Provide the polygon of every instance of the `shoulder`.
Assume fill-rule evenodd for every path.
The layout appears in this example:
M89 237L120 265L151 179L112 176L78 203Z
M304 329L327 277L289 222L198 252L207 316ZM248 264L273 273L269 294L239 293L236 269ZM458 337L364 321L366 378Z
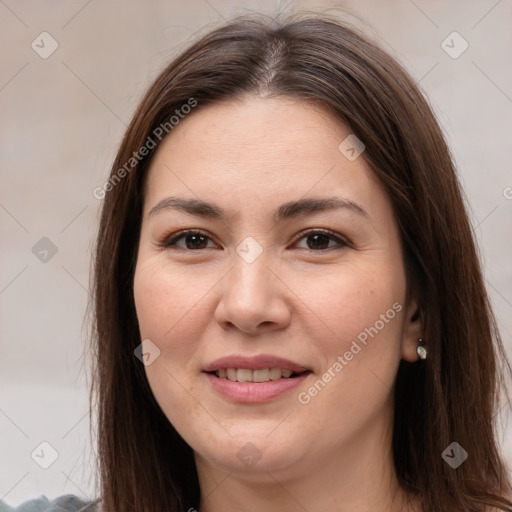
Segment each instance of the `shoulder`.
M0 512L101 512L98 501L86 501L74 495L69 494L60 496L50 501L45 495L24 502L16 507L10 506L0 500Z

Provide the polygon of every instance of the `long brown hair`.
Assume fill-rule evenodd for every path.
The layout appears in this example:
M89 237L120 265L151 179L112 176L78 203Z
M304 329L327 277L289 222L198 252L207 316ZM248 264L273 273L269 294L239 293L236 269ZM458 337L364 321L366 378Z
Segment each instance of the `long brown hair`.
M496 444L495 415L506 369L510 371L504 351L486 293L476 248L452 159L432 110L412 79L396 61L357 30L331 17L307 14L278 21L252 16L238 18L201 38L164 69L145 94L125 134L107 182L102 189L104 196L95 256L94 289L93 384L91 388L91 413L97 408L98 475L103 511L110 512L176 511L199 507L200 491L192 451L175 430L154 399L140 361L134 355L134 349L141 343L133 296L133 280L141 224L144 177L155 149L142 156L140 151L163 125L172 137L171 117L185 105L197 102L190 116L207 104L249 94L298 98L315 103L337 115L365 145L364 155L390 196L401 235L409 287L416 292L430 357L416 363L401 362L396 380L393 446L395 468L401 484L419 497L424 512L447 510L481 511L493 507L512 511L510 480ZM442 452L455 441L469 453L467 460L455 470L442 459Z

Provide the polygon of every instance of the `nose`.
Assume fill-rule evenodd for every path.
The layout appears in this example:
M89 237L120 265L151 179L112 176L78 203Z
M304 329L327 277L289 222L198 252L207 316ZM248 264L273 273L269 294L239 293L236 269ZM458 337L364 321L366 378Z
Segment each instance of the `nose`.
M291 311L285 285L278 277L276 273L268 267L268 261L263 255L251 263L245 261L235 253L233 267L223 280L221 286L222 294L215 312L215 319L223 329L237 329L249 335L255 335L287 327L291 318Z

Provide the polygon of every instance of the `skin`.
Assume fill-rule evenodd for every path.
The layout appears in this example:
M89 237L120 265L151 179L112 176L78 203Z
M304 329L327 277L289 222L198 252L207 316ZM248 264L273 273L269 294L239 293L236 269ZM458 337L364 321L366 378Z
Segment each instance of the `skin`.
M352 511L417 510L415 503L405 503L405 493L398 485L392 462L391 439L393 407L392 390L400 360L417 361L416 344L422 333L413 292L409 301L399 233L390 202L363 155L350 162L337 147L351 133L349 128L325 111L294 99L247 96L198 109L183 120L160 145L150 167L144 194L144 211L134 285L134 293L141 338L150 340L161 350L158 358L145 368L152 391L166 416L194 451L202 492L201 511ZM273 354L299 363L313 371L299 387L265 403L236 403L218 394L200 370L220 356ZM403 307L307 404L299 403L298 394L307 391L351 346L353 340L397 303ZM281 204L292 200L335 196L354 202L367 212L365 217L347 208L315 212L276 223L272 214ZM150 209L169 195L213 202L230 214L225 220L205 218L166 207L149 216ZM194 227L209 236L198 250L187 237L176 241L177 246L163 247L170 234ZM235 250L247 236L255 238L263 252L254 262L248 264ZM340 245L335 238L323 239L328 248L318 249L310 235L296 237L304 229L329 229L349 245ZM252 443L260 459L250 467L236 456L247 443Z

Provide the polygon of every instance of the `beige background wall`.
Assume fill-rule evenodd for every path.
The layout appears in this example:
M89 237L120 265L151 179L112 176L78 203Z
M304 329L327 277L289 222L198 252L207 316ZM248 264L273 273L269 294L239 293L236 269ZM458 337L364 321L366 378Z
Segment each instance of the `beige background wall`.
M87 385L81 357L86 334L82 326L88 295L90 249L96 227L99 202L91 192L105 180L123 132L144 89L159 70L192 39L234 15L254 11L277 13L278 1L189 0L185 2L159 1L28 1L0 0L1 61L0 66L0 224L1 236L0 297L1 343L0 372L0 496L13 506L30 497L45 493L49 498L68 493L93 496L92 464L88 442ZM472 211L472 219L482 250L488 287L512 358L512 177L511 173L512 107L512 3L505 1L362 0L345 2L327 1L280 2L280 10L341 8L365 21L387 49L400 59L429 95L451 145ZM504 452L512 467L512 436L510 427L503 429ZM441 46L443 40L456 30L470 46L457 58L453 58L466 44L455 35L448 39L451 56ZM37 465L51 462L52 450L39 444L46 440L59 454L48 470ZM54 43L59 47L47 57Z

